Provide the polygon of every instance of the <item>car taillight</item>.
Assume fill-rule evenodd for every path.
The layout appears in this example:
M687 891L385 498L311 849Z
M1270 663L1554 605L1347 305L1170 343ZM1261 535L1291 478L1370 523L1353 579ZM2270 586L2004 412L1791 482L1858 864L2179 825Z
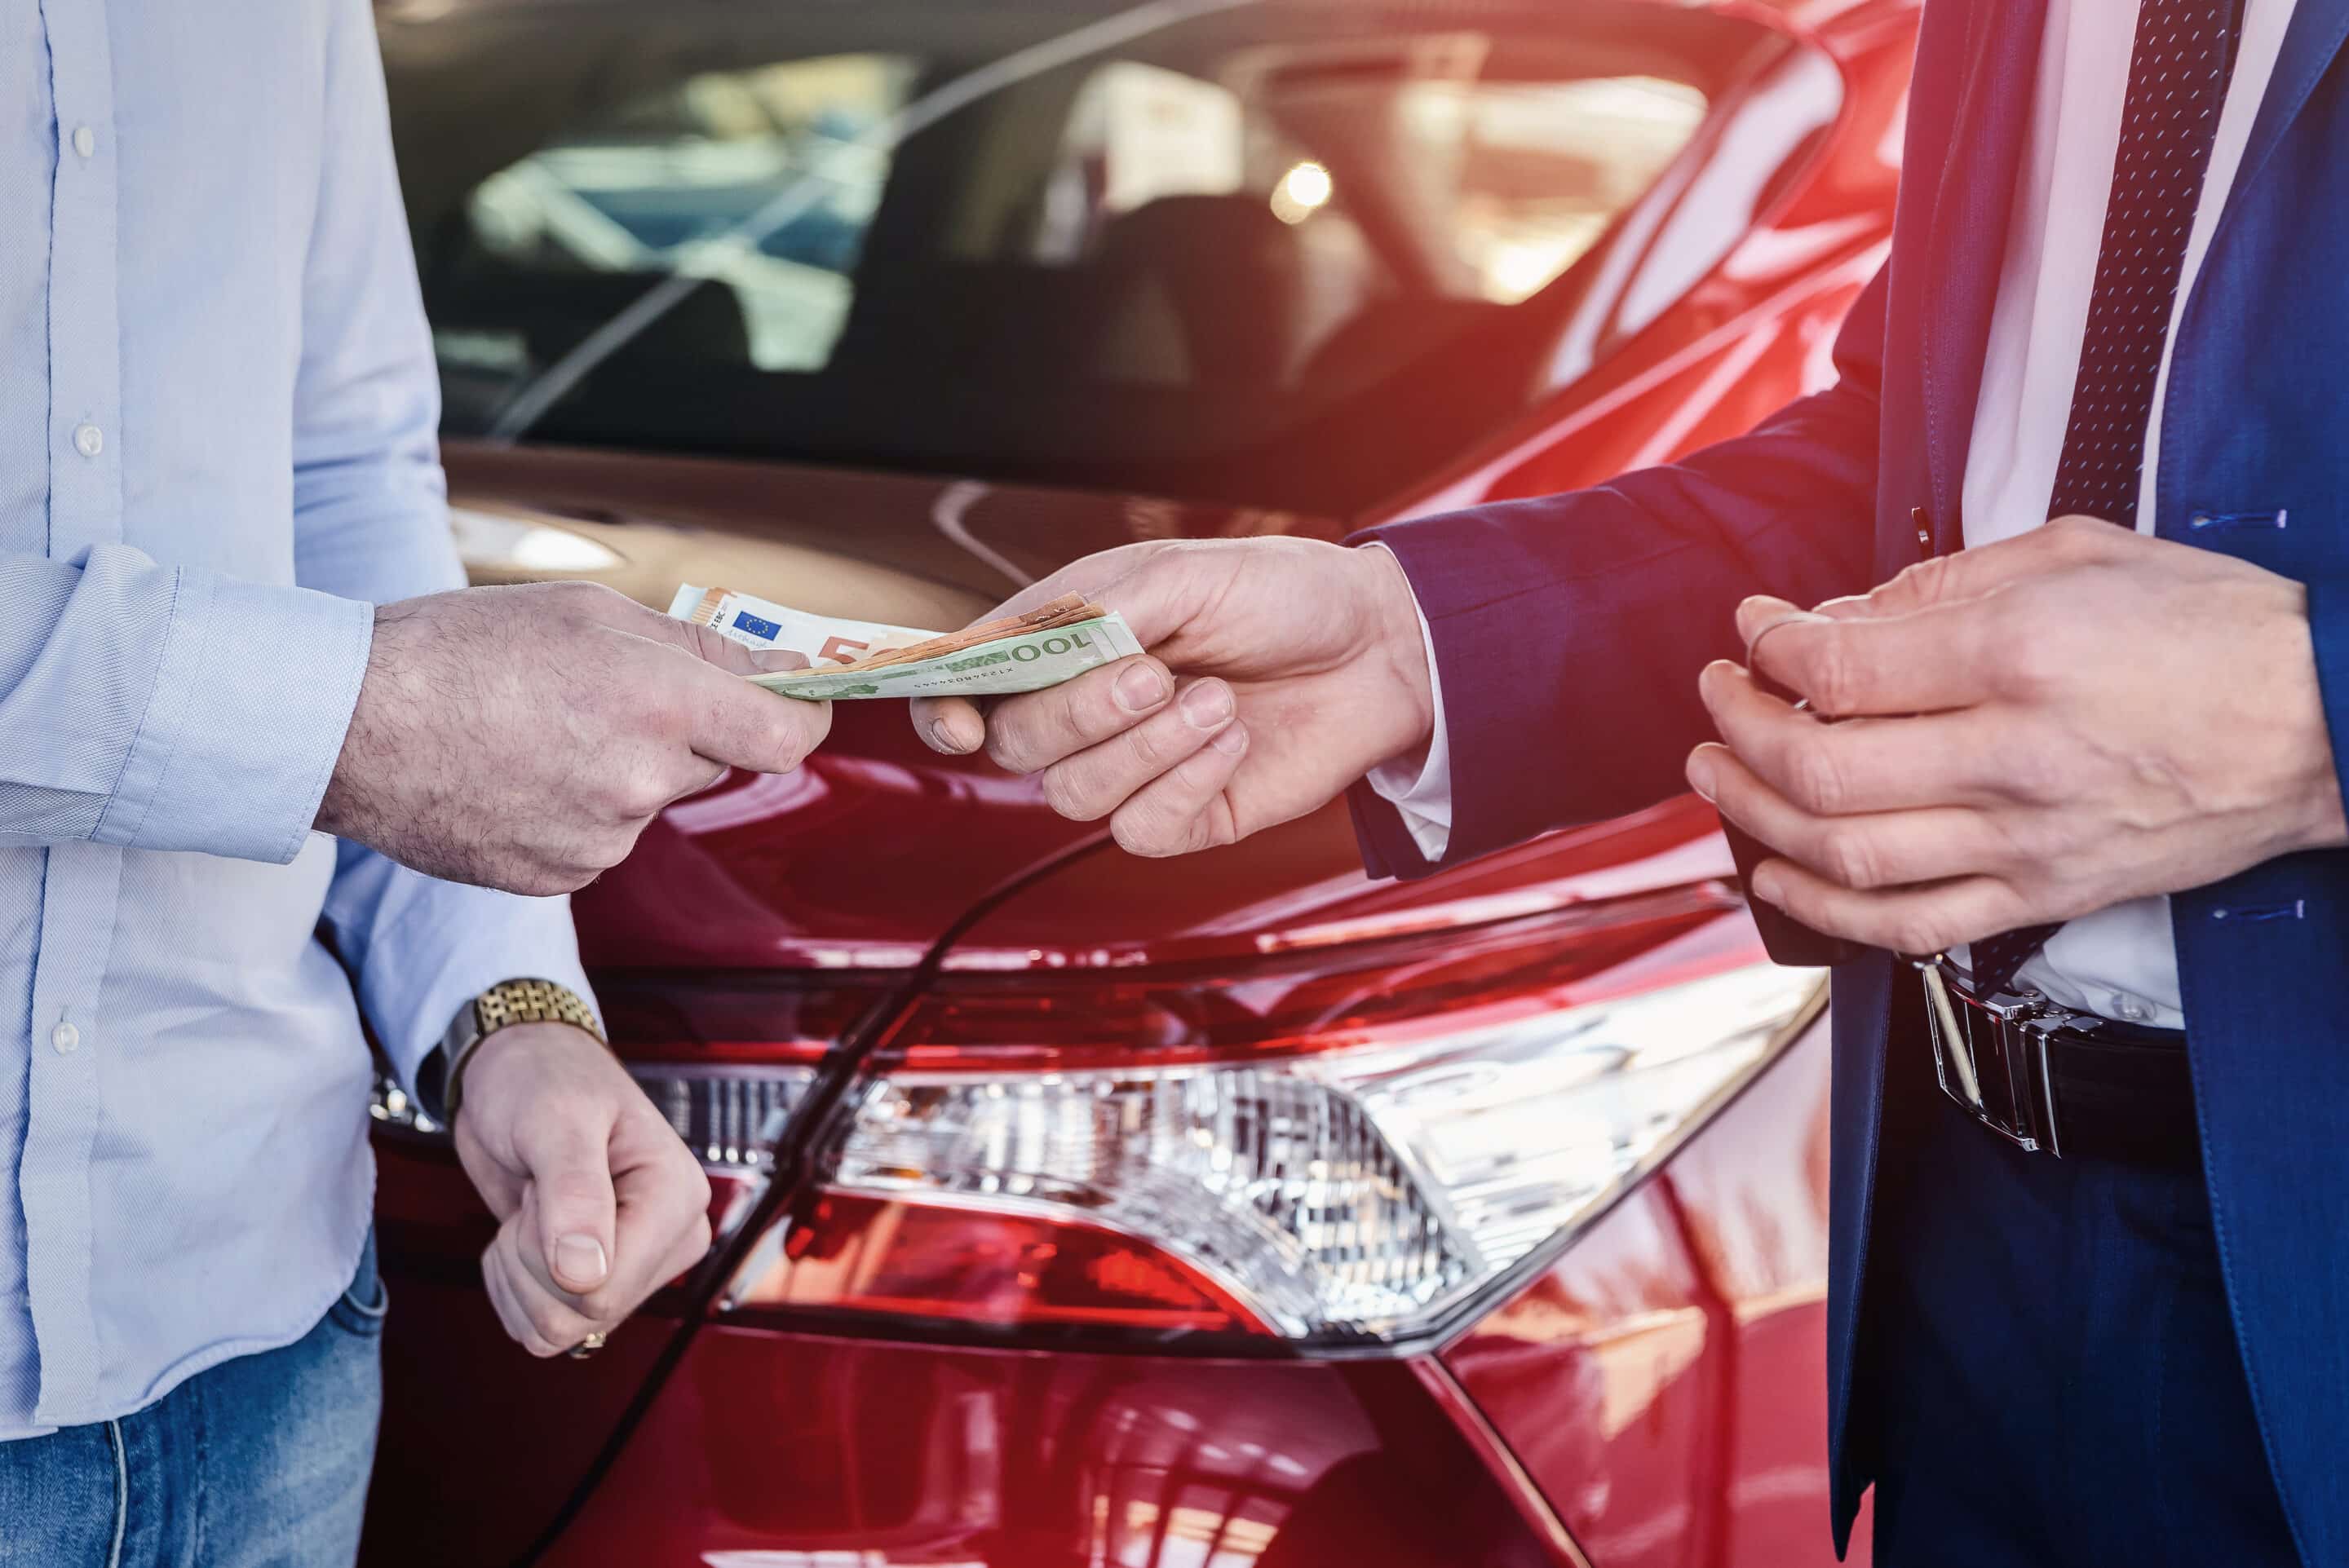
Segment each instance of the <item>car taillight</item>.
M1006 1326L1092 1325L1146 1330L1221 1330L1325 1343L1405 1339L1434 1327L1578 1223L1759 1064L1817 1002L1823 974L1766 964L1746 919L1712 889L1682 890L1603 913L1581 910L1309 953L1274 949L1246 974L1050 975L952 978L918 1008L819 1150L819 1184L747 1258L724 1296L727 1305L826 1309Z

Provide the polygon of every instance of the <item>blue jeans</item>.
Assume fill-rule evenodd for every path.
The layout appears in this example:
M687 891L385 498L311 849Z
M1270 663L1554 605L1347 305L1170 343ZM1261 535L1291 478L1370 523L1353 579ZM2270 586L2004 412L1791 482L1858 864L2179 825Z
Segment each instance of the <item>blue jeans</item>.
M1924 1082L1906 1090L1899 1127L1890 1104L1869 1286L1879 1431L1874 1544L1877 1568L2001 1568L2026 1564L2128 1564L2132 1568L2294 1568L2299 1563L2267 1462L2238 1351L2201 1175L2020 1152L1973 1124Z
M48 1436L0 1442L0 1568L347 1568L356 1557L381 1405L379 1339L386 1301L370 1236L351 1286L304 1338L285 1347L233 1359L192 1377L154 1405L118 1420L61 1429Z

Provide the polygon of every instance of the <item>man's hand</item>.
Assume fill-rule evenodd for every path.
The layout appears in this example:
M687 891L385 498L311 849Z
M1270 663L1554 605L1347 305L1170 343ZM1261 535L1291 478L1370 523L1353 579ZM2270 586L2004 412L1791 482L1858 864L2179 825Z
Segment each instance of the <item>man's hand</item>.
M539 895L575 890L626 856L644 825L668 802L713 785L732 767L780 773L794 769L828 732L830 707L779 697L738 677L804 664L798 655L757 655L708 629L657 614L600 585L569 583L464 590L404 601L378 609L367 676L316 825L430 875Z
M2094 519L2066 518L2010 541L1922 563L1867 597L1837 602L1752 640L1795 608L1776 600L1748 600L1739 620L1761 673L1810 699L1812 712L1796 712L1727 661L1704 671L1702 692L1725 742L1692 752L1688 779L1732 820L1786 856L1756 869L1752 891L1812 928L1893 950L1923 954L2025 925L2073 918L2130 898L2204 885L2286 852L2349 842L2301 583L2220 554L2147 538Z
M1381 762L1424 750L1432 729L1431 683L1413 602L1401 568L1388 552L1291 539L1133 544L1079 561L988 614L1010 614L1074 591L1122 614L1149 655L1119 661L1049 690L999 700L986 715L965 699L916 700L916 728L935 749L957 755L980 748L1013 773L1040 774L1048 802L1074 820L1108 820L1117 842L1136 854L1167 856L1224 844L1314 810Z
M552 1357L619 1324L657 1287L701 1259L710 1243L709 1181L675 1132L610 1053L595 1037L565 1023L530 1023L503 1027L479 1043L469 1061L453 1138L462 1164L502 1227L481 1260L487 1293L509 1335L536 1356Z

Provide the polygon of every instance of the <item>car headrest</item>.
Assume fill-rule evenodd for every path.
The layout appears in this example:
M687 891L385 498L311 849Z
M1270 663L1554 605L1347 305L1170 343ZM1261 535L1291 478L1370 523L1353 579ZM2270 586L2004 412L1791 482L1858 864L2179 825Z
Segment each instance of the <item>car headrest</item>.
M1119 317L1152 308L1150 294L1159 292L1171 313L1187 375L1175 377L1195 382L1275 383L1291 366L1303 317L1304 262L1297 232L1274 215L1260 194L1165 195L1116 217L1105 226L1089 263L1090 291L1104 314L1103 331L1111 342L1134 325Z

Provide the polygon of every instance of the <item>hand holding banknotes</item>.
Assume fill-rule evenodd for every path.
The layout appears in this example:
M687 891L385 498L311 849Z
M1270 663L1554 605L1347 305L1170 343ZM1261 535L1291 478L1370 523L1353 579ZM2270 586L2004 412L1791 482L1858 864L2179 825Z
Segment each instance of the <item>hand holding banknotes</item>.
M626 856L647 822L670 801L714 784L732 767L773 773L792 770L829 731L828 704L781 701L741 678L805 663L796 655L760 654L702 627L661 615L599 585L567 583L461 590L379 607L366 676L316 825L429 874L529 894L575 890Z
M966 697L917 698L911 706L916 730L933 748L954 755L980 750L1010 771L1040 775L1048 801L1074 820L1107 820L1119 844L1136 854L1170 855L1225 844L1314 810L1380 763L1424 750L1432 730L1433 695L1414 604L1402 570L1387 552L1287 538L1132 544L1076 562L1009 601L993 614L1009 616L1073 593L1120 614L1147 655L1130 655L1043 691L994 699L987 708Z

